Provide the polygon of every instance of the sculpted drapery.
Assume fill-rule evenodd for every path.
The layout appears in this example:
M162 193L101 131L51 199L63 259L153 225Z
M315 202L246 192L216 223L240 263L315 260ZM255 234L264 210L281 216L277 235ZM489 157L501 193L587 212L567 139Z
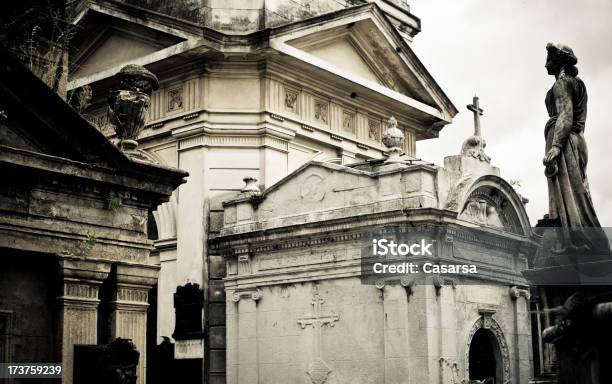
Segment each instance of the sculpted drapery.
M549 204L549 218L557 222L560 227L559 245L558 252L577 251L596 251L608 249L608 242L594 210L586 174L588 155L584 133L587 110L587 94L585 84L577 75L578 71L575 65L578 61L570 47L550 43L546 46L548 52L546 66L549 74L555 76L556 80L553 86L547 93L545 103L550 117L545 126L546 152L544 163L546 167L545 173L548 178Z

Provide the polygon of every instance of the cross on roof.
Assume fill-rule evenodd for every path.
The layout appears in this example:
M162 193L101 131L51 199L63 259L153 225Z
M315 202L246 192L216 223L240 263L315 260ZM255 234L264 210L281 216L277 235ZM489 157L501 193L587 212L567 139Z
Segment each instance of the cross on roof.
M467 109L473 112L474 116L474 136L481 136L480 120L480 116L483 115L483 111L484 110L479 107L479 99L476 95L473 98L473 103L467 105Z

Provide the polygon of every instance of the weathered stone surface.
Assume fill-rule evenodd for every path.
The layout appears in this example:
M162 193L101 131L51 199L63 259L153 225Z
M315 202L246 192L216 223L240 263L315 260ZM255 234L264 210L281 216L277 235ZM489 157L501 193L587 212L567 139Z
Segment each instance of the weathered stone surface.
M44 306L33 305L26 308L12 301L21 295L19 285L4 289L0 295L0 314L11 313L11 332L23 326L29 338L30 328L24 319L41 317L40 333L49 327L58 350L45 352L36 342L21 361L60 361L63 365L63 382L72 383L74 345L107 342L106 338L122 336L132 339L141 352L141 363L138 367L139 384L146 381L146 323L149 289L156 283L159 267L149 264L152 245L147 238L147 218L149 210L167 200L186 175L178 170L135 162L127 158L100 133L2 48L0 54L0 96L7 119L0 121L1 130L10 130L11 134L0 136L0 174L6 182L0 188L0 246L8 253L9 271L20 265L10 262L10 256L22 253L29 262L48 266L45 274L51 281L40 280L46 293L37 299ZM30 295L41 294L26 284ZM10 348L21 342L10 338ZM102 313L106 321L98 321L98 313ZM49 316L48 308L53 308L55 313ZM4 361L15 361L12 356Z
M240 353L228 353L228 379L232 384L245 375L251 380L280 379L297 382L307 380L312 383L339 382L402 382L408 379L415 382L439 383L451 380L451 372L440 365L440 358L456 363L462 376L468 377L468 353L472 336L478 331L487 332L499 351L499 380L520 383L531 375L530 330L525 282L520 273L526 266L526 257L520 252L521 246L534 246L522 200L490 164L466 155L448 161L449 168L437 167L403 157L396 164L384 164L384 160L350 167L313 162L265 190L250 215L240 220L232 215L209 243L215 253L225 255L228 265L225 282L228 295L236 294L241 299L227 302L226 318L228 351L239 349ZM483 269L478 275L478 284L469 284L465 277L455 279L442 276L432 276L420 283L366 285L360 280L361 228L378 223L404 223L408 216L412 225L443 220L449 228L440 246L452 241L455 257L480 265ZM461 228L475 224L484 229L494 230L508 241L480 236L476 241ZM478 198L486 202L485 221L465 213ZM449 207L446 191L441 191L466 177L466 183L455 191L455 204ZM224 203L225 213L249 203L244 195ZM256 302L248 292L261 292Z

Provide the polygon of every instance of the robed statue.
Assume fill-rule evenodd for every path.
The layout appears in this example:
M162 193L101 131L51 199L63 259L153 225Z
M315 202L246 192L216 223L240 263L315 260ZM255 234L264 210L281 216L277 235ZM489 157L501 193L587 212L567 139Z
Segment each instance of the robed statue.
M546 152L544 159L545 173L548 179L549 203L549 219L559 227L558 245L554 252L597 252L609 250L608 241L596 215L592 201L586 173L588 158L587 148L584 134L587 111L587 92L584 82L578 77L577 58L569 46L549 43L547 47L547 57L545 66L549 75L555 76L555 83L546 95L545 102L549 117L545 126Z

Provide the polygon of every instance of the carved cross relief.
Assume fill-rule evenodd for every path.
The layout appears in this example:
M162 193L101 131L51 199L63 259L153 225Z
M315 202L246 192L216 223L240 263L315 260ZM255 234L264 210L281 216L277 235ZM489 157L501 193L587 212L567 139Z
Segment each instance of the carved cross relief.
M318 287L315 285L312 302L313 311L305 314L297 320L301 328L304 329L311 326L314 331L313 335L314 355L314 359L310 364L307 372L313 384L324 384L332 371L322 358L321 347L321 328L327 325L333 327L335 322L339 320L339 315L333 311L327 312L323 312L323 303L325 301L318 291Z

